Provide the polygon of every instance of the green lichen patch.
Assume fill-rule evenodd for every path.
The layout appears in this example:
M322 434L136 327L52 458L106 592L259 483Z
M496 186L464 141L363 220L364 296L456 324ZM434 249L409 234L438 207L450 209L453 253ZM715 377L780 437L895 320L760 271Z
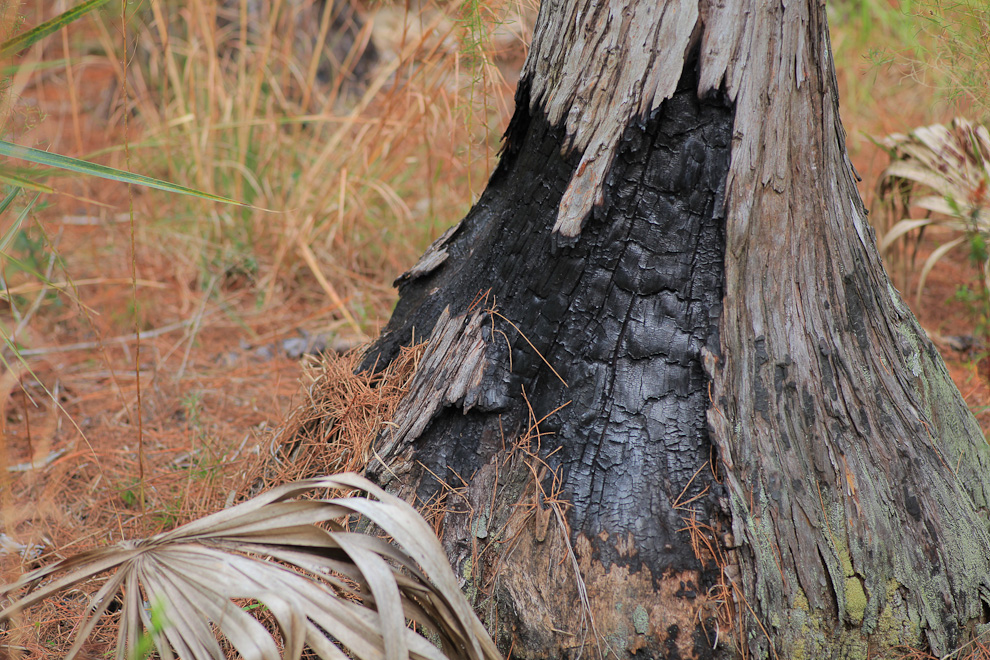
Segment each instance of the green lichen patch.
M839 652L835 657L844 658L848 660L872 660L869 645L865 637L858 628L853 628L844 630L839 639Z
M478 590L474 580L472 579L473 569L473 562L471 558L467 558L462 565L461 571L465 581L463 591L469 602L473 605L477 604L478 595Z
M867 596L864 589L862 580L858 576L847 577L845 581L846 612L852 622L857 625L862 624L864 618L867 605Z
M919 648L921 644L921 629L919 623L910 618L907 606L900 592L900 585L896 580L892 579L887 582L885 591L886 596L883 608L880 612L874 633L871 637L871 646L881 655L889 650L909 648Z
M823 630L825 626L823 619L823 611L811 607L806 595L803 591L799 590L791 596L788 612L788 622L785 629L790 637L790 660L814 660L822 656L825 651L825 644L826 640Z
M862 580L856 573L848 549L840 547L838 554L844 577L845 612L850 622L858 626L863 623L868 600Z
M648 633L649 629L649 617L645 608L641 605L637 605L632 616L634 626L637 633L644 635Z

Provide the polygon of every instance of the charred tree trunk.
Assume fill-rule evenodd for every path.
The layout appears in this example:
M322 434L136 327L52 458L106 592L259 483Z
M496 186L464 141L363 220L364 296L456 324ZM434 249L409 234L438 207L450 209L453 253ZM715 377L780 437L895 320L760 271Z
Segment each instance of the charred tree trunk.
M569 657L595 650L623 657L884 657L912 647L943 655L969 640L990 617L990 450L933 348L886 279L856 190L839 119L824 7L816 1L674 0L617 4L547 0L543 4L499 164L478 204L399 280L400 302L384 334L365 356L364 369L388 364L405 344L429 339L409 393L379 446L373 472L381 481L443 509L443 538L451 559L506 652L517 657Z

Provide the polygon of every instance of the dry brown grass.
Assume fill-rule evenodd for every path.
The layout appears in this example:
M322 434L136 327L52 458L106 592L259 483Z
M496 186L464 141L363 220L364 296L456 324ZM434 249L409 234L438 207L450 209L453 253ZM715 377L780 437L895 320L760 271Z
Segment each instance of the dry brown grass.
M280 426L272 439L271 459L267 464L264 487L297 479L346 471L363 472L374 458L373 443L392 420L395 409L408 389L409 382L425 347L424 343L411 347L402 348L399 357L386 368L376 373L355 373L362 356L358 350L344 355L329 354L308 360L303 366L306 382L305 397Z
M81 550L159 531L223 507L262 480L267 485L338 466L354 469L369 459L369 442L383 429L416 359L413 351L381 377L351 377L354 356L311 362L301 390L299 362L281 351L281 342L304 331L348 346L374 336L395 302L391 283L438 233L462 216L487 179L501 130L509 118L514 77L523 58L533 7L498 1L482 5L482 14L519 16L501 32L519 32L520 39L483 39L482 49L463 46L477 35L456 4L428 4L422 16L387 6L370 38L381 40L383 65L359 85L320 87L312 74L312 59L292 54L293 30L288 12L248 47L237 30L222 32L211 22L216 0L198 0L188 10L122 27L114 12L81 23L25 55L10 83L14 107L3 132L18 142L123 168L125 141L129 142L132 168L223 194L241 195L278 213L227 208L81 179L58 179L59 193L31 216L13 256L32 259L50 280L72 280L75 286L57 288L5 262L2 274L14 304L4 304L0 320L25 355L25 364L0 376L0 501L3 532L13 544L0 555L0 574L9 579L25 569ZM866 138L949 118L954 112L898 63L878 68L867 58L872 49L896 43L896 34L876 20L869 30L852 19L832 25L849 147L868 201L887 158ZM32 657L54 657L65 645L78 593L35 613L21 643ZM934 273L920 313L923 322L965 327L967 311L944 304L957 284L971 275L960 268ZM958 354L949 366L971 405L989 410L990 390ZM152 48L168 22L170 49L120 67L123 34L132 46ZM16 7L30 26L56 12L58 3L23 1ZM540 516L565 503L544 492ZM434 522L440 522L446 502L431 503ZM269 428L283 428L270 455ZM232 56L218 59L216 46L224 43ZM142 384L142 403L137 406L137 377ZM732 602L728 585L720 599Z
M306 381L304 398L270 437L250 436L250 447L193 468L198 457L165 449L150 451L146 512L137 511L136 485L132 479L127 490L99 487L103 479L120 481L134 472L133 452L92 454L90 467L79 462L85 455L67 455L55 460L40 478L14 482L12 500L22 505L7 508L5 529L31 530L21 537L35 539L37 547L56 546L58 551L11 563L17 554L5 554L4 571L8 578L92 546L149 535L197 518L241 500L252 493L306 477L348 471L362 471L372 458L371 442L384 429L407 387L423 345L407 349L390 367L376 374L354 373L360 355L356 352L311 358L305 366ZM63 654L70 646L72 627L80 620L88 598L100 586L99 582L78 587L65 598L51 599L23 614L11 629L8 641L32 658ZM116 643L112 616L99 627L87 647L93 655L108 651ZM148 423L149 439L157 437L157 426ZM45 506L26 505L33 500ZM86 538L87 529L98 532Z
M3 552L0 561L3 582L32 567L92 547L155 533L229 505L262 479L267 486L299 474L367 460L369 443L384 423L400 386L395 379L352 377L353 355L311 365L298 406L300 367L281 347L302 332L347 347L374 335L394 302L392 281L447 224L462 214L485 180L511 88L500 79L494 56L477 59L485 76L476 84L461 45L455 6L430 6L421 17L390 7L377 18L386 42L380 67L349 89L321 87L309 73L312 60L293 54L289 9L250 48L238 44L238 34L220 33L210 19L217 2L208 0L123 30L114 12L91 17L26 54L11 85L15 111L3 127L6 139L123 168L128 163L119 145L129 141L133 169L223 194L241 194L280 213L224 208L106 183L67 178L56 183L61 193L29 217L11 255L36 265L46 278L3 264L4 293L10 301L0 321L22 350L24 365L6 373L0 383ZM65 647L78 595L32 612L20 642L32 657L54 657ZM299 423L294 466L271 458L269 432L294 408L289 425ZM123 34L141 50L167 22L171 33L169 50L144 61L131 51L127 77L119 65ZM54 3L21 3L18 9L30 26L60 10ZM238 57L224 62L210 46L223 42ZM521 47L499 61L511 71L524 51ZM320 442L333 434L344 439L331 447ZM111 638L98 635L94 654Z

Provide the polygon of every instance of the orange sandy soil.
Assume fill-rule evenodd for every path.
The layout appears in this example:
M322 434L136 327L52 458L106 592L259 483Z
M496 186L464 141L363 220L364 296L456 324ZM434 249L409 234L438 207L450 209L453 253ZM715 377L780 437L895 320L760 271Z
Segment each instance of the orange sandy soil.
M41 304L17 340L28 352L27 369L16 367L0 375L1 460L3 537L0 546L0 580L6 581L24 570L86 548L159 531L223 506L259 474L259 466L270 450L265 436L301 399L299 360L286 356L278 343L304 330L313 334L334 331L345 344L357 342L313 278L278 283L272 301L259 303L261 283L234 272L211 283L204 281L197 263L166 237L159 241L142 223L155 211L148 194L135 190L137 294L132 285L130 223L126 188L113 184L66 178L35 218L64 259L78 293ZM95 64L79 68L79 133L71 103L62 86L51 81L26 89L21 103L42 110L46 119L13 135L64 153L84 154L123 142L122 117L99 114L115 87L111 66ZM879 135L950 117L946 112L927 108L916 89L898 80L876 80L853 69L841 72L841 87L872 86L876 111L846 113L850 153L864 180L860 187L869 205L886 158L863 134ZM963 303L949 301L959 285L979 281L960 253L955 264L947 260L933 271L917 313L925 329L943 335L971 334L975 318ZM43 640L28 634L21 641L34 654L62 649L82 596L71 593L39 612ZM977 373L971 355L944 351L949 370L985 430L990 428L990 387ZM397 265L396 272L368 275L369 283L378 293L409 263ZM386 321L391 299L375 292L377 324ZM132 339L135 295L140 309L141 343ZM22 293L20 312L26 312L37 293ZM10 278L9 286L29 285L38 280ZM2 304L8 328L18 324ZM160 330L183 320L190 323L171 330ZM57 267L51 280L65 278ZM140 370L140 401L135 364Z

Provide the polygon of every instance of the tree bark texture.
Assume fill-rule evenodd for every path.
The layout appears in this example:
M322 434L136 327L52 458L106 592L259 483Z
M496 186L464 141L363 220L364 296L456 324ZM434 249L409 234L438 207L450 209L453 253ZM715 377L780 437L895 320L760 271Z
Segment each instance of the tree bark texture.
M375 475L395 489L445 503L444 543L501 645L516 657L571 657L590 650L622 657L884 657L911 647L942 655L971 639L990 618L990 449L932 346L884 275L845 151L823 4L814 1L681 0L605 3L544 1L499 164L478 204L399 280L400 302L383 335L365 356L365 369L389 363L403 344L430 340L393 427L378 442Z

